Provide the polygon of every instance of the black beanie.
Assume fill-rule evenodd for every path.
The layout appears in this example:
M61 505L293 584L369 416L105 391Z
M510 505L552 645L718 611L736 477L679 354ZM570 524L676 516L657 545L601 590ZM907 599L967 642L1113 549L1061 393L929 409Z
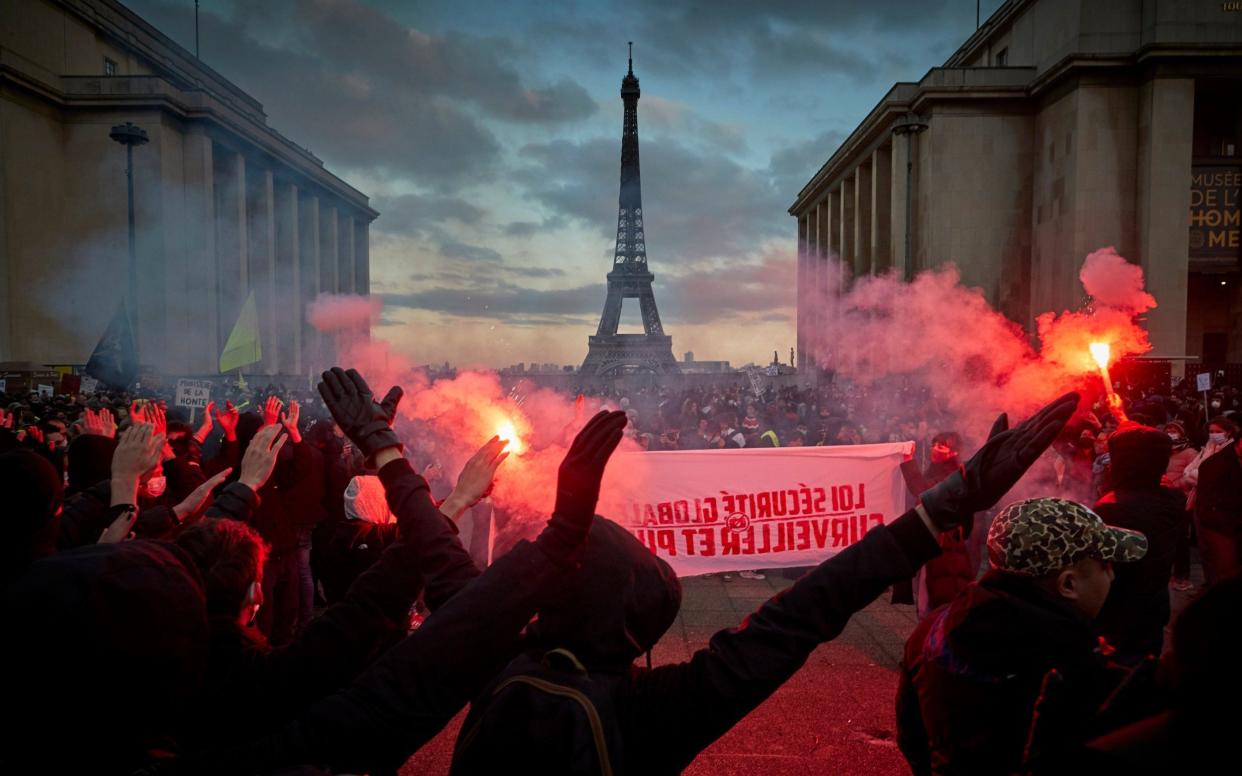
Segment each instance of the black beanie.
M1158 486L1167 469L1172 450L1172 441L1166 433L1147 426L1136 425L1122 428L1107 440L1110 457L1111 478L1114 488L1123 489L1153 488Z
M0 492L6 495L5 522L9 533L5 541L0 543L0 579L8 580L19 574L31 561L54 552L58 522L56 518L63 501L63 480L54 467L42 456L27 449L18 449L0 455Z
M68 463L68 486L70 495L81 491L110 478L112 458L118 443L116 439L93 434L78 436L69 446L67 455Z

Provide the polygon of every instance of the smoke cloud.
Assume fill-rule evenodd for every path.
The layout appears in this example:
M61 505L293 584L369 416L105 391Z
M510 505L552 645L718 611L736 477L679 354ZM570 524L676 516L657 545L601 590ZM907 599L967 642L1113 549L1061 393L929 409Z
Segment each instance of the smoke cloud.
M1143 290L1142 269L1127 262L1110 247L1092 253L1085 261L1080 276L1094 302L1082 310L1043 313L1037 317L1037 348L1023 329L990 306L979 289L964 287L954 265L921 273L908 284L891 275L859 278L850 289L842 288L838 280L817 302L816 327L810 346L820 365L834 371L838 379L867 387L898 377L929 390L946 419L945 427L954 427L978 444L999 412L1008 411L1015 421L1068 389L1098 392L1102 387L1087 346L1093 342L1109 342L1114 359L1144 353L1152 347L1136 316L1155 306L1155 299ZM834 279L845 274L829 271Z
M589 418L587 403L525 382L506 394L495 371L464 371L449 379L430 380L426 370L391 350L386 342L371 340L359 324L376 318L382 306L378 299L322 294L307 312L313 327L335 338L337 363L357 369L380 396L392 385L402 385L406 395L398 409L398 430L413 450L442 466L452 480L474 453L493 436L511 436L510 454L499 470L491 499L498 510L519 523L519 533L534 533L553 509L557 470L574 436ZM603 483L601 502L605 504L609 491L635 487L640 473L612 466ZM637 444L626 438L619 450L638 450Z

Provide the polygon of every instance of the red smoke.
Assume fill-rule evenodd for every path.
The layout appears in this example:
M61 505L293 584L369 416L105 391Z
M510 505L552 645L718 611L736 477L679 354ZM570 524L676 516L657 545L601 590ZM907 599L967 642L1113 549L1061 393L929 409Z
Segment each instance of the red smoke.
M337 365L356 368L380 396L393 384L401 384L406 394L399 408L398 430L409 448L431 457L443 467L445 475L453 481L471 455L492 437L510 429L520 441L520 450L513 449L499 470L491 498L496 507L517 518L535 523L546 519L553 508L557 470L574 435L587 418L575 408L575 400L558 393L526 384L506 395L496 373L479 371L460 372L455 378L430 381L425 371L390 349L387 342L368 338L361 324L376 320L383 303L372 298L320 295L307 315L315 329L335 337ZM603 489L632 487L634 479L618 467L611 466ZM637 444L624 439L620 450L637 450Z
M1035 318L1039 348L1033 347L1025 331L989 305L980 290L962 287L957 269L951 266L922 273L908 284L890 275L859 278L849 291L830 290L820 302L823 323L810 345L821 366L834 370L841 379L867 385L890 376L905 375L929 387L959 430L979 441L998 412L1007 411L1016 419L1069 389L1101 392L1097 367L1088 349L1091 342L1108 342L1114 359L1146 352L1152 347L1137 317L1156 305L1153 297L1143 290L1142 269L1125 261L1110 247L1088 255L1079 276L1093 301L1079 311L1046 312Z

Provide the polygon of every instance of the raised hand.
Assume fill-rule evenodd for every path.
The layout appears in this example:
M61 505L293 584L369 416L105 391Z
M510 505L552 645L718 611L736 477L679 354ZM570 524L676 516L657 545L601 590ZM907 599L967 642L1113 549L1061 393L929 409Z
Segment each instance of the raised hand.
M274 468L278 454L287 439L283 434L283 427L279 425L268 425L259 430L249 444L242 460L239 481L257 492L267 482Z
M111 439L116 438L117 432L117 427L115 417L109 408L103 408L97 414L100 421L101 431L101 435Z
M232 471L232 467L229 466L201 484L182 501L174 507L174 513L179 523L184 523L199 516L206 507L211 494L218 485L223 482Z
M122 432L112 459L111 473L114 480L120 478L137 480L159 463L164 442L164 435L155 433L153 424L148 423L139 423Z
M957 472L921 495L921 506L938 529L948 530L968 522L975 513L993 506L1020 478L1058 436L1075 411L1079 401L1079 394L1071 392L1048 404L1015 428L1009 430L1007 415L1003 413L998 417L984 446Z
M294 400L289 403L287 411L281 414L280 419L289 436L290 441L294 444L299 444L302 440L298 425L300 416L300 407L298 401Z
M138 516L138 509L130 504L131 508L124 510L101 534L97 544L108 544L117 543L132 538L132 530Z
M273 395L268 397L263 408L263 417L264 425L274 425L281 421L281 410L283 402L277 397Z
M154 433L166 435L167 431L167 423L166 414L163 402L149 404L147 412L148 418L154 427Z
M214 401L209 401L204 410L202 420L194 435L195 440L201 445L205 442L213 427L212 415L215 407Z
M373 463L377 452L389 448L402 449L402 445L392 427L397 406L404 393L399 386L391 387L382 402L375 402L370 387L355 369L344 370L335 367L322 373L322 380L317 387L336 423L361 451L369 464Z
M12 429L14 425L14 414L8 413L2 408L0 408L0 428L8 429Z
M471 457L464 467L452 492L441 506L441 512L455 520L465 511L491 492L497 467L508 457L509 453L504 451L507 441L494 436Z
M221 412L217 411L214 415L216 423L219 424L225 435L225 439L229 441L236 441L236 430L240 416L240 411L235 407L231 401L226 401L225 411Z
M620 442L627 419L622 411L605 412L595 415L575 438L559 468L555 507L548 525L538 539L554 554L567 555L585 539L593 517L606 464Z
M131 402L129 409L129 416L131 424L148 423L152 422L148 417L147 412L145 407L139 404L139 400L135 400Z

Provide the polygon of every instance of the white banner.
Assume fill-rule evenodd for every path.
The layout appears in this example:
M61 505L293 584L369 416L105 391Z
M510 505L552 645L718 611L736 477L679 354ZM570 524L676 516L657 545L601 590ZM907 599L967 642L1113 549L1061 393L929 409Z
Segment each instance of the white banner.
M913 450L913 441L872 445L657 452L617 455L610 466L632 474L623 478L640 486L605 488L605 493L626 494L602 506L600 511L631 530L646 546L670 564L679 576L739 570L815 565L860 539L869 529L891 522L905 511L906 487L898 467Z
M179 379L177 383L175 405L190 408L205 408L210 401L212 386L212 382L199 380Z

